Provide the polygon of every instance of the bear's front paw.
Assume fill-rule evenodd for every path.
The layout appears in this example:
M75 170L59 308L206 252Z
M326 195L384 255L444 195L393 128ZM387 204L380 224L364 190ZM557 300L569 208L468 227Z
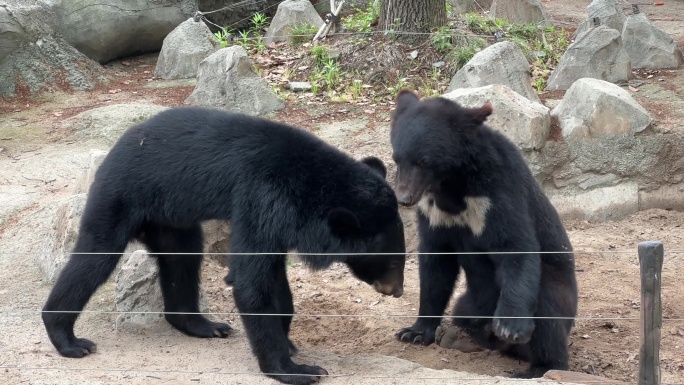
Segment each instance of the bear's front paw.
M435 342L435 335L437 326L429 325L418 322L410 327L404 328L398 331L396 334L397 339L401 341L416 344L429 345Z
M324 369L318 366L302 365L297 365L290 361L287 365L280 370L265 371L268 376L286 384L303 385L311 385L319 382L321 376L327 376L328 372Z
M494 318L492 323L494 334L503 341L519 344L526 343L531 339L534 328L534 320L530 318Z

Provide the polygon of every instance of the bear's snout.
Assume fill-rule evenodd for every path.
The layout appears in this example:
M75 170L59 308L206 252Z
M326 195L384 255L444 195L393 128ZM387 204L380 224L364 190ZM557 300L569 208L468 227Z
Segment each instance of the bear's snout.
M384 283L376 280L373 284L374 289L378 292L385 295L390 295L396 298L402 297L404 291L403 284L399 283L398 284L388 283Z

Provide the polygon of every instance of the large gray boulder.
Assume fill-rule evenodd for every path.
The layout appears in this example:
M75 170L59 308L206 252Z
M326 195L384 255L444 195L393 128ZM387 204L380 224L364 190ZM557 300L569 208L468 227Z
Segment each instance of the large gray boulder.
M200 62L216 50L216 48L212 42L212 33L203 20L196 21L191 17L178 26L164 39L154 72L154 76L169 79L194 78L197 74Z
M137 54L156 51L161 48L164 38L176 27L196 11L196 0L111 0L104 2L100 0L60 0L55 10L59 19L60 31L68 42L91 59L103 63L119 58Z
M191 95L186 99L186 103L199 106L222 108L232 111L252 115L261 115L270 113L284 108L284 102L272 92L267 82L259 76L245 50L240 46L232 46L218 50L200 63L197 84Z
M653 120L647 111L633 99L627 91L616 85L600 79L584 78L578 80L568 89L559 105L552 110L551 115L558 118L562 131L563 137L602 139L613 138L623 136L632 136L650 126Z
M593 29L582 35L572 44L568 48L561 58L556 68L550 75L546 89L550 90L567 89L577 80L581 78L593 78L600 79L615 83L627 81L632 77L631 66L628 54L624 47L620 32L602 25Z
M512 23L536 23L550 20L548 13L540 0L493 0L490 10L490 16L507 20Z
M647 68L651 69L666 68L675 68L682 64L683 60L682 53L677 44L671 36L662 30L652 24L644 13L639 13L634 15L629 16L625 22L622 32L623 43L629 56L632 68Z
M103 74L102 67L71 46L55 32L59 31L55 8L60 2L42 0L0 0L0 97L14 97L18 92L29 93L64 90L90 90L99 83L107 80Z
M496 43L477 53L455 74L450 83L447 92L460 88L474 88L496 84L506 85L518 93L537 103L541 102L531 83L529 64L520 48L511 41Z
M510 87L500 84L474 88L457 89L441 96L445 98L455 101L461 105L470 108L482 106L485 102L491 102L493 109L493 113L487 120L486 124L503 133L519 147L524 150L533 150L542 148L550 132L550 118L549 109L540 103L533 102L514 91Z
M0 7L0 63L11 53L17 49L21 45L30 41L30 38L26 32L16 19L10 13L8 9L4 7Z
M99 83L109 81L103 74L102 67L97 63L89 59L60 38L49 35L45 35L35 40L21 44L0 62L0 96L13 97L19 92L23 92L31 94L46 91L92 90Z
M13 97L19 92L31 94L44 91L73 90L89 90L108 79L103 75L102 67L68 44L58 33L58 23L55 9L60 3L55 1L41 0L0 0L0 96Z
M594 27L594 18L598 18L601 25L607 26L607 27L618 31L622 31L624 24L626 20L626 16L623 10L621 0L593 0L587 8L589 18L580 24L575 32L574 37L576 39Z
M309 0L286 0L278 5L276 13L268 28L267 32L264 38L265 44L270 44L271 42L286 41L292 27L300 25L305 25L314 26L318 29L325 23L315 9Z

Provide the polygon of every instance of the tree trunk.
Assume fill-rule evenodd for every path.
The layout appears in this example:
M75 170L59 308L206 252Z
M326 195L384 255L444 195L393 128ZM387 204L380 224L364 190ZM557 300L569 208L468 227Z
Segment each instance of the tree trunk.
M386 31L391 30L401 32L430 32L446 24L446 0L382 0L382 4L379 19L379 28ZM410 38L412 35L404 35Z

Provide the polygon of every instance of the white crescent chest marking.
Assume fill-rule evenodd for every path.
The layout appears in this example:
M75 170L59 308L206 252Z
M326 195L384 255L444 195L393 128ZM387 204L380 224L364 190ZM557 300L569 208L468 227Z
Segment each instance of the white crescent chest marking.
M491 206L491 200L485 196L466 196L464 200L466 204L466 209L457 214L450 214L439 209L436 205L432 194L425 194L418 203L418 209L427 217L431 227L452 227L456 226L467 227L472 231L475 236L479 236L483 233L486 223L486 215Z

